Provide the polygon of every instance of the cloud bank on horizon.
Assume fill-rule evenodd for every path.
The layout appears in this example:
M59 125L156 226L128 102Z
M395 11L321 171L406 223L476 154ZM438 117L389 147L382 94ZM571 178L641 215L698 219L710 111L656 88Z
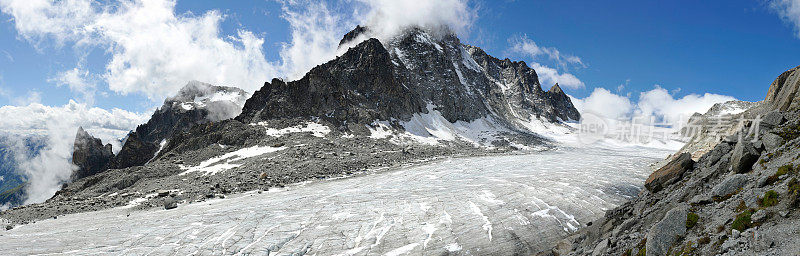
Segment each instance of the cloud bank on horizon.
M679 127L687 122L694 113L706 113L714 104L737 100L733 97L724 95L708 93L701 95L691 94L678 98L665 89L656 84L654 89L639 94L638 101L634 103L629 96L618 95L606 89L598 87L587 97L582 99L571 98L574 105L582 114L591 114L608 120L619 121L630 121L635 120L648 122L652 121L651 125L664 125L673 127Z

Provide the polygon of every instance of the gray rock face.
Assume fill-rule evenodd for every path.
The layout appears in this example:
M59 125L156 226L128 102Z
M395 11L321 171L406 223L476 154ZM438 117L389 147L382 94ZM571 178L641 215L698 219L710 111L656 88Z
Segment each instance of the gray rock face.
M663 219L654 225L647 234L646 251L646 256L661 256L666 255L670 247L676 240L678 236L683 235L686 231L686 222L688 211L686 206L680 206L674 208L667 212Z
M592 256L599 256L604 255L605 252L607 248L609 242L608 239L604 239L597 245L592 253Z
M235 119L244 123L250 123L277 118L318 118L343 127L347 124L368 124L378 120L408 120L413 114L428 113L430 106L450 122L470 121L489 116L513 128L523 128L518 124L536 118L549 121L566 120L577 120L581 117L565 93L557 85L546 92L542 90L536 72L524 63L495 59L479 48L462 44L454 34L433 34L418 28L411 28L401 35L386 42L370 39L359 43L341 56L312 70L299 80L288 83L277 79L267 83L248 100L241 114ZM366 36L370 33L368 29L360 26L342 38L342 45Z
M121 150L111 163L109 168L118 169L142 165L153 159L160 147L160 143L178 133L187 132L193 125L233 118L241 112L241 107L247 96L246 92L237 88L212 85L196 81L192 81L182 88L176 96L166 99L163 105L153 114L148 122L137 127L135 131L129 134Z
M714 187L711 192L713 197L721 198L734 193L740 189L746 184L748 180L747 175L743 174L738 174L728 177Z
M772 128L784 123L785 121L784 115L780 111L776 110L767 114L762 118L761 123L762 124L766 126L766 128Z
M754 146L753 143L748 140L742 140L734 146L733 153L731 159L731 170L736 173L743 173L751 171L753 165L758 159L760 154Z
M781 74L771 85L765 98L764 103L769 105L773 109L782 110L780 111L794 110L800 108L800 66L798 66Z
M344 124L351 122L364 124L379 120L387 120L391 118L409 118L414 113L424 111L424 102L419 98L413 97L414 93L393 75L394 66L388 52L377 39L370 39L359 44L336 59L316 67L299 80L287 83L278 79L273 79L271 83L267 83L246 102L242 113L236 119L245 123L250 123L277 118L318 117L335 124Z
M74 143L74 150L72 156L72 162L79 168L72 174L72 179L78 179L90 176L106 170L110 161L114 157L111 144L103 145L100 139L93 137L80 127L78 130Z
M701 158L700 162L704 162L706 166L711 166L715 164L725 155L733 149L731 145L723 142L716 145L714 148Z
M766 133L760 138L763 142L765 149L769 152L774 150L784 144L784 139L779 136L773 133Z

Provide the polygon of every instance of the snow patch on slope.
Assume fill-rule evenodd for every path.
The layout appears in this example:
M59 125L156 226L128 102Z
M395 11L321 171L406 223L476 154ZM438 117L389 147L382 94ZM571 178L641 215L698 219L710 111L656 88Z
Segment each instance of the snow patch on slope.
M325 137L331 131L329 127L315 122L307 122L303 125L299 125L285 128L281 129L277 129L269 127L267 122L260 122L252 125L265 126L267 135L275 137L280 137L286 134L295 133L310 132L313 136L318 137Z
M427 105L428 113L420 113L414 114L410 120L397 122L402 126L404 131L394 130L388 121L376 121L367 127L370 131L370 138L377 139L389 138L392 143L399 144L418 143L432 145L436 145L443 141L462 141L474 144L476 146L491 147L491 143L498 139L498 134L512 132L512 131L497 122L493 117L489 116L477 119L470 122L460 121L452 123L442 116L441 112L435 109L434 105Z
M201 172L205 175L213 175L217 173L239 167L243 164L233 163L248 158L254 157L286 149L286 147L255 146L254 146L252 147L245 148L206 160L202 162L198 165L193 167L187 167L181 166L181 169L186 170L178 175L185 175L194 172Z

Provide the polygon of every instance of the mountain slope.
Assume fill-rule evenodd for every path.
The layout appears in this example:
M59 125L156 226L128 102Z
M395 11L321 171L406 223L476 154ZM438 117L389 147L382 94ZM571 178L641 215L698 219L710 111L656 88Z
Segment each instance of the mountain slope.
M800 87L797 78L800 72L795 68L780 75L770 87L764 101L755 103L730 102L713 107L707 114L694 116L690 121L700 132L666 164L650 176L638 197L614 209L607 211L605 216L559 243L550 254L570 255L796 255L800 250L800 238L796 235L800 230L800 215L796 214L800 206L800 109L797 104L796 93ZM709 122L716 116L733 117L732 122L723 123Z

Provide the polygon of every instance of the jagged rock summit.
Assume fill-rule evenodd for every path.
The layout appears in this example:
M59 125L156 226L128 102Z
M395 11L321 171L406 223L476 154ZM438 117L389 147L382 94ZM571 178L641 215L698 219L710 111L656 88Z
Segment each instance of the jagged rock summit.
M74 143L74 150L72 156L72 162L79 168L72 174L72 179L78 179L90 176L106 170L108 168L108 164L114 156L111 144L103 145L100 139L93 137L81 127L79 127Z
M526 131L532 122L555 122L580 119L580 115L567 96L557 84L548 91L542 90L537 73L523 62L497 59L487 54L480 48L462 44L455 34L435 35L421 28L411 27L401 34L385 42L370 38L358 43L338 58L316 67L299 80L288 82L277 79L268 82L248 100L242 112L236 119L247 124L277 118L318 118L342 127L352 124L369 124L379 121L407 121L417 114L439 114L450 123L462 122L472 122L479 119L488 119L511 130ZM368 37L370 29L359 26L342 38L340 47L354 44L357 40Z

